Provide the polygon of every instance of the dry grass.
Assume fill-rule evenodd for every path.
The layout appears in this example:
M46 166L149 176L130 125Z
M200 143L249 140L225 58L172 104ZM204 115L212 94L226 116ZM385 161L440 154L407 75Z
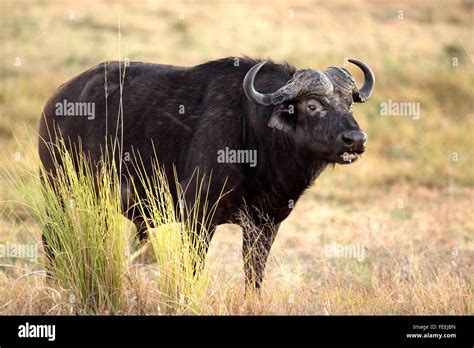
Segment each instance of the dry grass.
M261 298L244 298L240 230L235 226L220 226L211 245L208 265L218 281L206 300L205 314L473 314L472 300L474 265L474 221L472 215L474 191L473 84L472 1L398 2L370 1L335 1L328 4L301 1L283 2L185 2L121 1L118 7L110 2L46 2L2 0L2 87L0 91L0 146L10 160L16 155L20 166L31 155L18 147L13 134L24 140L28 135L23 123L36 129L42 105L59 84L83 70L103 60L118 58L117 20L119 11L122 30L122 58L182 65L192 65L223 56L269 56L277 60L286 60L300 67L342 64L344 56L367 61L376 70L377 86L371 102L355 107L356 118L369 135L369 148L363 159L353 165L328 170L301 199L288 219L283 223L271 254ZM37 263L8 257L0 259L0 314L75 314L69 290L45 282L41 256ZM135 262L130 264L124 278L124 302L120 314L161 314L156 269L151 265ZM0 243L15 244L38 243L39 226L16 204L0 204ZM379 116L379 103L389 100L420 102L422 114L418 121L407 118ZM362 248L365 257L329 257L325 249L334 242L347 248ZM22 200L21 193L10 190L0 168L0 200ZM21 57L21 67L15 67L15 57ZM453 67L452 58L458 58L459 66ZM294 11L294 19L289 19L289 11ZM180 11L184 11L184 20L179 19ZM69 19L71 9L76 19Z
M457 189L450 192L424 188L414 189L406 185L395 185L381 197L369 191L353 195L342 189L320 196L317 202L313 198L317 190L311 190L298 205L290 218L284 222L270 258L262 298L244 297L240 231L236 226L226 225L219 228L208 257L208 273L213 275L211 287L200 303L202 314L463 314L472 313L472 280L474 257L469 245L473 224L469 215L472 208L472 189ZM76 313L76 305L70 302L71 292L55 284L47 283L38 263L18 261L16 266L4 270L4 279L0 281L0 303L4 304L0 311L6 314L63 314ZM116 314L165 314L160 290L160 273L154 264L132 262L124 275L123 302ZM328 255L326 248L333 243L356 249L357 253L350 255ZM129 227L130 239L134 230Z

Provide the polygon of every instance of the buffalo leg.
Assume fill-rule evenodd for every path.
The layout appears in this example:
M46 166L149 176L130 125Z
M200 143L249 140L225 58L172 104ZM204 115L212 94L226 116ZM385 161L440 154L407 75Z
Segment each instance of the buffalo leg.
M55 265L56 254L54 248L60 247L56 236L55 235L55 229L52 223L53 219L46 208L45 215L46 213L46 222L41 235L42 242L45 255L45 259L46 277L49 282L53 279L53 273ZM41 184L45 187L49 186L53 188L55 193L60 197L60 193L55 183L55 172L51 171L51 172L45 175L40 175ZM61 198L60 203L63 210L65 207L65 202ZM48 199L48 195L44 195L45 200Z
M131 221L133 222L136 227L137 233L136 231L137 235L140 245L141 245L147 242L148 238L149 238L146 224L145 219L140 215L130 216Z
M279 228L280 224L273 224L268 223L258 226L243 226L243 257L245 277L245 286L246 292L255 290L259 291L263 280L265 267L267 262L270 250Z
M192 262L193 270L193 274L196 275L204 268L204 264L210 243L214 235L217 225L214 221L218 221L218 212L212 210L213 205L217 202L217 198L208 196L209 178L204 175L198 180L193 174L190 178L180 182L180 186L183 191L178 202L178 209L180 209L179 219L181 219L193 226L191 233L190 239L192 251L191 252L195 257Z
M214 224L206 228L201 228L200 235L193 238L191 238L192 247L195 248L193 254L197 257L193 261L193 275L198 275L200 271L204 268L205 261L209 247L211 241L214 235L217 226Z
M133 222L136 227L136 231L138 239L141 245L148 240L147 226L145 219L142 215L140 209L136 205L136 198L135 193L133 193L130 181L126 179L122 179L121 188L122 210L125 217Z
M54 266L55 255L50 245L44 232L43 231L42 238L43 248L44 248L46 260L46 276L49 281L53 278L52 273L52 269Z

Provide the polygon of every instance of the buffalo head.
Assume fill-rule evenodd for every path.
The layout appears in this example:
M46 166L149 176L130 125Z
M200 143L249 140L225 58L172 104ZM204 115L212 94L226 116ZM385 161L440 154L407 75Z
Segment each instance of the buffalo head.
M254 104L272 108L272 113L267 126L287 132L294 138L295 145L302 150L309 151L315 160L325 161L332 163L346 164L355 161L366 149L367 137L366 133L362 131L354 118L352 109L353 103L363 103L369 98L374 88L375 80L372 70L365 63L352 59L348 61L359 67L364 73L364 83L360 91L356 86L354 78L346 69L337 67L330 67L323 71L312 69L303 69L296 71L290 80L283 86L275 92L264 94L257 91L254 86L254 79L260 69L266 62L261 62L252 67L245 76L243 86L246 95Z

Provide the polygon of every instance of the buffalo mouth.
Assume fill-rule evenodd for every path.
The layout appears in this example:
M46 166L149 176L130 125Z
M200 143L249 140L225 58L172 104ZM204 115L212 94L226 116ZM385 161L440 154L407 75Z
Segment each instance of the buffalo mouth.
M339 164L350 164L354 162L358 159L362 152L354 151L345 151L339 154L338 153L338 158L336 162Z

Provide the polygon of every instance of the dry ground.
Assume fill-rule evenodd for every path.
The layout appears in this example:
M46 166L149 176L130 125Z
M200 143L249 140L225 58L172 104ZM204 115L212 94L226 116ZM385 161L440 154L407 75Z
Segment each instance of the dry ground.
M382 193L352 187L337 189L325 189L323 177L321 182L309 191L297 205L291 216L283 223L269 261L262 299L243 298L243 275L241 263L241 234L238 227L229 224L219 227L209 253L208 264L217 274L212 296L204 313L215 314L461 314L472 313L472 276L474 269L474 255L471 248L473 224L471 216L473 189L459 189L445 190L413 187L402 184L394 185ZM40 265L22 261L12 261L13 267L4 267L0 284L0 299L3 313L42 314L73 314L68 291L46 281ZM126 277L126 306L122 313L160 314L160 306L154 279L158 276L151 265L134 262L130 266L130 273ZM20 223L17 229L11 231L13 240L29 240L37 231ZM328 247L335 244L344 250L339 254L330 252Z

